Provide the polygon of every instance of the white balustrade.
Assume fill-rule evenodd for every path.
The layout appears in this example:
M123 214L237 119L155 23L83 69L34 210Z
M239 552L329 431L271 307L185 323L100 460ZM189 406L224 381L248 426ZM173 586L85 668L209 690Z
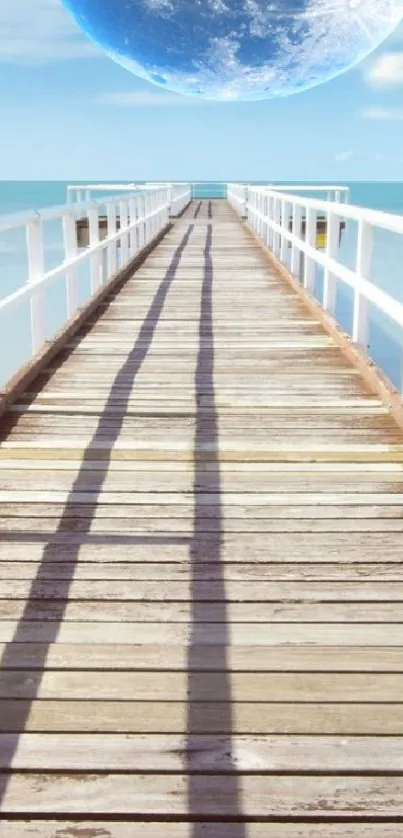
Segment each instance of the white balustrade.
M91 193L96 192L102 192L112 194L116 194L120 192L132 192L143 187L134 183L126 184L95 183L93 184L82 184L76 185L72 184L67 186L67 202L72 203L83 202L91 200Z
M228 200L240 215L244 215L243 205L238 196L248 194L247 219L250 225L263 239L275 256L288 266L288 254L291 248L290 272L301 281L301 258L304 264L302 280L307 291L314 292L316 265L324 269L324 283L323 306L330 314L334 314L338 281L353 289L354 299L352 337L357 344L366 347L368 343L369 323L369 307L373 306L399 326L403 328L403 305L371 282L372 246L374 228L403 235L403 216L350 205L348 201L348 188L340 186L298 186L300 192L322 192L333 200L323 200L289 191L297 187L265 187L241 184L228 184ZM340 227L342 221L355 221L358 226L355 267L352 271L338 260ZM327 245L324 251L317 247L317 231L318 215L326 220ZM302 231L302 217L305 217L305 235ZM293 222L289 224L290 208Z
M246 217L246 211L248 200L248 189L246 185L240 184L233 184L229 183L227 186L227 199L236 210L241 217Z
M61 206L29 211L8 216L0 216L0 234L25 228L28 269L26 280L17 290L0 300L0 319L28 301L31 312L31 349L33 355L43 341L52 336L47 334L45 319L45 297L47 289L58 279L65 278L68 319L77 311L79 296L79 267L88 263L90 271L91 295L95 293L101 284L106 282L121 268L128 264L167 224L171 214L179 214L191 200L191 186L185 184L169 184L141 191L122 190L112 197L82 201L82 193L97 187L92 186L69 187L69 203ZM45 269L44 225L57 220L61 222L64 259L55 267L49 270ZM85 247L78 247L77 221L88 228L89 244ZM106 228L105 236L102 237L101 219ZM98 190L105 189L106 185L98 185ZM74 195L78 200L72 201Z
M328 185L318 184L314 185L300 184L293 185L287 184L267 184L264 188L281 192L289 193L287 195L303 192L308 194L314 192L318 194L322 194L326 196L326 201L342 203L344 204L348 203L349 195L349 187L337 185Z

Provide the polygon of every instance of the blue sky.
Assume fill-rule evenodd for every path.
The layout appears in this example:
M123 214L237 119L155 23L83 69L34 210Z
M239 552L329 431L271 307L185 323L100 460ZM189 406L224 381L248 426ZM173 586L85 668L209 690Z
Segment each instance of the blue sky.
M283 99L249 103L210 103L169 93L140 80L111 61L79 31L58 0L2 0L0 11L0 179L96 179L289 180L403 180L403 25L365 62L334 80L302 94Z

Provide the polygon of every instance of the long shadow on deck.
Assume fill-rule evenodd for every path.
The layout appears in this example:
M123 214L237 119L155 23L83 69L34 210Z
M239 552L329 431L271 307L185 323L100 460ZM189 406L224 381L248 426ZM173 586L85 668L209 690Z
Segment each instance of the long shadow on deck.
M221 555L223 531L219 451L219 432L214 385L213 271L212 254L212 224L208 222L204 258L204 272L201 295L198 355L195 376L195 393L197 408L194 453L194 524L191 548L191 594L192 622L188 653L188 708L187 731L188 812L193 821L192 838L221 838L217 823L210 825L201 821L214 820L215 793L224 790L219 776L192 773L194 759L200 749L198 734L210 734L208 748L217 760L217 769L225 774L226 807L231 816L231 838L246 838L245 826L242 822L242 804L240 782L236 770L232 739L234 726L228 652L230 642L224 571ZM211 585L214 595L210 603L213 615L214 646L206 645L202 588L202 580L196 570L206 560L217 567L217 577ZM206 531L205 507L201 496L207 493L212 496L213 516L208 521L208 535ZM211 660L211 671L198 672L203 654L205 661ZM212 205L209 201L208 218L212 218ZM204 401L209 412L200 411ZM212 814L203 815L208 805ZM207 442L209 453L202 455Z
M0 693L6 693L6 687L1 691L1 670L17 668L19 659L18 644L26 641L26 621L38 621L38 611L48 609L47 638L38 652L41 657L36 659L36 671L29 676L29 698L15 700L13 710L13 729L6 752L2 753L3 765L11 766L20 736L24 731L33 703L39 694L49 646L57 640L58 634L68 603L69 593L79 555L81 543L87 542L99 499L108 470L114 441L119 437L132 387L150 348L169 291L176 274L182 256L193 230L193 224L191 224L175 252L169 267L151 304L133 347L115 378L96 430L84 454L81 466L63 510L56 532L48 537L39 568L32 582L25 606L12 639L7 645L0 662ZM99 440L105 442L106 429L111 440L110 448L104 450L104 467L98 470L91 503L86 506L87 517L80 520L80 528L76 543L69 548L69 576L58 582L58 596L44 602L41 585L46 579L46 568L48 563L54 562L60 546L62 533L74 532L74 493L84 491L87 477L86 465L93 460L93 444ZM7 787L8 775L3 772L0 776L0 809ZM114 426L110 425L110 410L118 393L120 412L113 414ZM26 684L26 676L20 671L16 676L16 683ZM134 543L154 543L152 538L133 539ZM131 538L124 538L123 543L131 542ZM126 396L122 398L122 392L126 387Z

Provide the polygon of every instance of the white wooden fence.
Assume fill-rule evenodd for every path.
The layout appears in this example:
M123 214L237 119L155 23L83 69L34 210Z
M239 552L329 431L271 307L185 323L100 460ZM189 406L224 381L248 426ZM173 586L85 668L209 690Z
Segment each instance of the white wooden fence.
M88 201L72 202L61 206L29 211L8 216L0 216L0 234L25 228L28 270L26 280L17 290L0 300L0 319L28 300L30 307L31 349L33 355L47 337L45 319L45 292L56 280L64 277L68 319L78 310L78 268L86 262L90 269L91 295L115 273L117 269L123 267L156 236L168 222L170 215L178 215L190 200L191 191L188 184L173 186L166 184L160 187L140 192L125 192L111 197ZM61 222L63 231L64 259L53 269L46 271L44 265L44 223L55 220ZM89 246L82 248L78 247L76 220L89 227ZM103 216L106 225L105 238L100 238L100 220Z
M314 288L316 266L321 266L324 270L323 308L334 316L335 309L337 282L343 283L353 290L354 297L352 338L358 344L364 346L368 345L369 309L371 305L387 316L401 328L403 324L403 304L384 292L370 280L373 248L373 232L376 228L403 235L403 216L350 205L338 202L345 188L333 186L335 201L326 201L284 191L280 188L253 187L242 184L228 184L228 199L239 214L244 217L278 259L288 266L288 257L291 247L290 271L295 278L301 279L301 255L304 254L302 283L306 289L312 292ZM344 220L357 222L358 230L355 253L355 266L352 270L338 260L340 223ZM324 252L316 247L317 215L325 216L327 228L327 244ZM302 232L302 219L305 223L305 233ZM309 187L317 192L318 187Z
M186 196L186 202L191 199L192 189L192 185L188 183L180 183L155 182L138 184L134 183L126 184L101 183L91 184L82 184L76 185L72 184L67 186L67 203L85 203L91 201L93 194L101 192L110 194L127 193L135 193L135 196L141 193L155 192L157 190L166 189L169 197L169 216L172 217L179 215L185 205L182 197L185 192Z
M271 190L277 192L293 194L301 192L306 193L310 193L314 192L325 196L326 201L333 201L344 204L348 202L349 198L349 187L336 185L308 185L302 184L292 185L268 184L258 187L252 185L228 183L226 193L228 199L241 216L246 218L248 214L249 192L253 201L254 194L263 190Z

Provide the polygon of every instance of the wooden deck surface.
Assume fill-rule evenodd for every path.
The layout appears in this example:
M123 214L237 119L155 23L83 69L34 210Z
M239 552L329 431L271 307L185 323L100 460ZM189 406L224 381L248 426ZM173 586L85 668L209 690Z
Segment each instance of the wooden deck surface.
M194 202L139 270L1 420L0 471L0 836L6 838L376 838L396 838L403 833L403 432L334 341L270 263L225 202Z

